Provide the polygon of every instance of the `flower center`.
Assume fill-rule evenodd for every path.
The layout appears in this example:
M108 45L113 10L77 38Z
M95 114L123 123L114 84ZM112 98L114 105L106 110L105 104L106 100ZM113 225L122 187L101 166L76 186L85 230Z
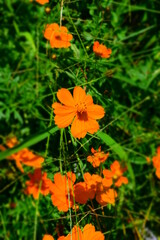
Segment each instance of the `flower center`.
M104 189L103 184L102 183L98 183L97 186L97 190L98 192L102 192Z
M56 33L55 37L57 40L61 40L61 35L58 33Z
M85 102L81 102L81 101L74 106L76 107L78 112L83 113L81 112L86 112L87 111L87 107Z
M78 119L86 121L88 120L87 109L86 103L85 102L81 102L81 101L75 105L76 109L77 109L77 113Z

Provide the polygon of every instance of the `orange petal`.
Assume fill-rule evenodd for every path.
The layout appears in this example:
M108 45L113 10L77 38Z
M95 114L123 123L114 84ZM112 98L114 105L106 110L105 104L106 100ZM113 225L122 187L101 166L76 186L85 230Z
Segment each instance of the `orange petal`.
M72 124L71 129L71 134L76 138L80 138L78 139L83 138L85 137L87 133L86 126L86 122L83 120L79 120L77 116L76 116Z
M71 94L68 90L68 89L63 88L59 90L58 89L57 96L60 102L67 106L73 106L73 107L75 106L73 98Z
M102 119L100 118L104 117L105 113L104 108L98 105L94 104L93 104L89 106L87 106L87 109L88 117L94 119Z
M46 234L44 235L42 240L54 240L54 238L50 235Z
M93 119L88 119L88 121L86 123L86 131L90 133L91 134L92 134L98 131L99 127L99 125L97 121Z
M95 227L91 224L88 224L84 227L83 232L83 240L104 240L104 235L99 231L95 231Z
M128 178L122 176L115 182L115 186L118 187L119 187L123 184L128 184Z
M86 203L88 200L89 196L87 190L86 183L84 182L80 182L76 184L75 183L74 187L75 201L81 204L86 204Z
M60 28L61 33L62 32L66 32L67 34L68 30L66 27L62 26Z
M54 109L54 113L61 116L65 116L69 114L74 113L75 116L76 112L76 111L74 107L61 105L61 104L56 102L52 104L52 108Z
M85 101L87 106L94 104L93 103L93 99L91 95L86 95Z
M108 169L104 169L103 171L103 175L108 179L113 177L113 173L109 170Z
M60 116L56 115L54 119L55 120L55 124L60 128L64 128L70 125L71 124L74 117L74 113L70 113L72 114L69 114L65 116Z
M84 101L86 96L86 94L85 90L78 86L77 85L74 89L73 94L73 96L75 103L79 103L80 101Z

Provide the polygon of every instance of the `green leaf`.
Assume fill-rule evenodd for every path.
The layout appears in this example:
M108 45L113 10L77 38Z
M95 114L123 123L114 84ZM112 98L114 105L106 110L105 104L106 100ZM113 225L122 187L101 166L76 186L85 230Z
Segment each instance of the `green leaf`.
M10 149L7 149L7 150L0 153L0 160L2 160L11 155L23 149L31 146L43 140L49 136L51 134L55 133L60 128L56 127L50 127L45 130L27 139L26 140L15 147Z
M32 36L29 32L21 32L18 37L25 37L28 42L32 48L32 49L35 53L36 49L36 48L33 37Z
M130 158L130 162L135 164L138 165L143 165L147 164L147 160L143 157L135 157L131 159Z

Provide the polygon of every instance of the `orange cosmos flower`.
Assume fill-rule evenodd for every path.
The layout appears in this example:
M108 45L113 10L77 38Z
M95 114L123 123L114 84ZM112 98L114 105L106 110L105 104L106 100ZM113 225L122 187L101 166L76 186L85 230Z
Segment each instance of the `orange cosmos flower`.
M41 169L36 169L33 174L28 174L30 180L26 182L27 187L25 191L25 193L29 195L33 195L34 199L38 199L40 192L43 195L48 195L50 192L50 188L52 184L52 182L51 180L47 178L47 173L43 173L42 175Z
M43 240L54 240L54 239L51 235L45 234L43 238Z
M94 51L96 55L101 57L102 58L109 58L111 53L112 53L112 50L111 49L107 49L107 47L105 45L101 44L97 41L95 43L94 41L93 49L93 53Z
M35 0L36 2L42 5L43 5L50 2L48 1L50 0Z
M155 156L153 156L152 161L153 161L153 165L156 169L156 175L160 180L160 145L157 149L157 155Z
M52 195L51 197L53 205L57 207L59 211L62 211L67 212L69 208L70 208L74 205L73 196L73 187L75 180L76 182L76 177L74 173L68 172L66 176L61 175L61 173L56 173L54 176L54 185L53 183L50 189Z
M103 169L103 174L105 177L105 178L109 180L110 179L112 179L116 182L114 183L116 187L120 187L123 184L128 184L128 180L127 178L123 176L123 174L126 170L126 168L122 168L117 160L113 162L110 167L111 169L111 171L106 169L104 171Z
M106 153L106 154L102 151L101 150L101 145L98 149L98 151L97 151L93 148L92 147L91 151L93 155L92 156L88 156L87 159L87 161L91 163L93 166L94 167L99 167L100 164L106 161L109 155L109 153Z
M102 178L98 175L95 174L91 175L90 173L86 173L85 172L84 177L85 182L80 182L74 185L74 189L75 201L81 204L85 204L88 200L89 199L93 199L95 196L97 190L97 186L100 182L101 184Z
M86 203L88 200L90 196L89 193L89 191L85 182L80 182L74 185L74 191L75 201L81 204L86 204Z
M44 34L44 37L51 42L50 43L50 44L52 48L69 48L67 47L71 46L70 42L73 38L72 34L68 34L68 29L66 27L62 26L60 26L56 23L51 23L53 24L47 24Z
M95 174L91 175L90 173L86 173L85 172L84 177L85 182L80 182L74 185L74 187L75 201L81 204L85 204L88 200L89 199L93 199L96 195L96 199L98 203L102 205L107 205L105 204L109 203L113 204L115 201L115 197L117 197L117 193L112 189L109 189L109 188L112 184L112 179L108 179L100 177L100 176Z
M97 193L96 198L97 202L102 206L106 205L107 204L113 204L115 203L115 199L117 196L117 192L113 189L105 189L105 188L102 184L102 189Z
M54 109L55 117L55 124L60 128L64 128L72 124L71 128L71 132L74 137L77 138L84 138L88 132L92 134L98 131L99 127L98 123L97 123L96 119L100 119L104 116L105 112L104 113L104 108L100 106L93 103L93 100L91 96L86 94L85 90L78 86L76 86L73 91L73 98L71 94L67 89L63 88L58 91L57 96L59 100L62 104L58 103L57 102L52 104L52 108Z
M26 148L23 149L16 153L11 155L8 159L13 160L15 160L17 167L21 170L19 171L24 172L24 170L22 166L22 164L32 167L37 168L41 168L41 164L44 162L44 158L43 158L39 156L34 154L33 152ZM10 138L6 143L7 147L12 148L18 144L18 141L16 137L12 137L14 138ZM6 150L6 148L1 145L0 148L2 151Z
M83 229L83 232L78 226L74 226L70 234L68 234L65 238L63 235L62 239L65 240L71 240L69 239L76 240L103 240L105 239L103 234L99 231L95 231L95 227L91 224L87 224ZM61 238L57 239L60 240L60 239Z

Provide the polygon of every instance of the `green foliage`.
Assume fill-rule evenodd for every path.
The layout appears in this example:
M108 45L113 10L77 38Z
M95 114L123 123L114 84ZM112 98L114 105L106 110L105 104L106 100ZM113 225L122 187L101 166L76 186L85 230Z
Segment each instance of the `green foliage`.
M78 222L83 226L88 223L92 223L105 234L105 239L121 240L128 239L143 239L146 226L159 238L160 210L160 182L155 175L155 170L151 164L147 164L146 157L152 158L156 153L157 146L160 145L160 81L160 49L159 45L160 33L159 25L160 5L158 1L130 0L120 1L104 0L63 1L62 25L67 27L73 38L70 49L52 49L43 35L47 23L60 23L61 2L51 0L48 4L42 6L35 2L12 0L0 3L1 21L0 36L1 40L0 49L1 54L0 63L0 135L3 146L8 137L16 136L20 144L13 148L0 153L0 197L1 201L0 216L0 239L35 239L41 239L45 233L51 233L57 240L57 234L62 230L63 235L68 234L70 227ZM101 173L101 169L94 169L86 160L92 146L97 150L100 145L104 152L110 152L109 158L104 164L102 168L108 168L116 158L127 166L127 176L130 183L119 188L118 197L115 206L109 205L102 208L96 201L81 205L78 212L72 210L66 214L57 210L52 204L50 195L46 196L41 195L38 201L24 193L25 183L28 179L27 174L33 171L30 167L24 167L25 173L20 172L14 162L7 160L8 156L24 148L30 148L36 153L44 157L43 169L52 181L55 173L60 172L65 173L70 170L74 171L78 181L82 181L84 172ZM57 99L56 94L59 88L68 88L71 92L76 85L84 87L86 92L92 96L95 104L103 105L106 115L99 121L100 129L95 135L88 134L84 139L74 139L71 135L70 128L58 132L58 128L54 123L54 115L51 106ZM93 51L93 41L98 41L113 50L110 59L103 59L96 56ZM45 12L46 6L51 8L50 15Z

